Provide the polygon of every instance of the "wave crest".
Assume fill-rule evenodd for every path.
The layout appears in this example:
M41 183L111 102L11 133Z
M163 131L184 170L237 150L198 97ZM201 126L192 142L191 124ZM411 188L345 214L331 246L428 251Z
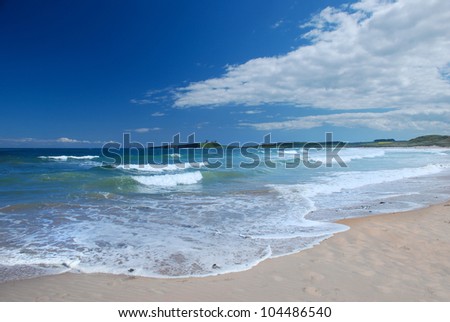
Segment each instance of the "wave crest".
M44 159L59 161L66 161L70 159L77 160L91 160L99 158L99 156L88 155L82 156L70 156L63 155L59 156L40 156L37 158Z
M190 169L197 169L206 166L206 162L199 162L193 163L185 162L187 163L165 164L128 164L124 165L122 164L117 166L118 169L127 170L137 171L150 172L155 172L174 171Z
M196 184L202 180L202 174L198 171L193 172L178 174L157 175L153 176L133 176L132 179L143 185L150 186L173 187L179 185L185 185Z

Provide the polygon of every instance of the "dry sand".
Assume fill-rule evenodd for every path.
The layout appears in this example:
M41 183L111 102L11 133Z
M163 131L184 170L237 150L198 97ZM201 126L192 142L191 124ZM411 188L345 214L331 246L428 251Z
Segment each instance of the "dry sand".
M76 274L70 273L0 284L0 301L450 301L450 202L423 209L401 213L346 220L340 222L352 227L349 231L337 235L308 250L289 256L268 260L248 271L204 278L174 279L158 279L102 274Z

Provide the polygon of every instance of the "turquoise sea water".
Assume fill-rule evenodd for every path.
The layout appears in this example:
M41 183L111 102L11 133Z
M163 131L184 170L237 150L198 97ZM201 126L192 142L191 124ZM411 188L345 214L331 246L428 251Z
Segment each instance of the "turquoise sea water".
M110 164L111 160L102 156L100 149L0 149L0 281L67 272L98 272L159 277L204 276L248 269L266 258L280 256L311 247L348 227L333 223L338 219L417 208L448 199L450 195L450 149L349 148L338 152L346 167L333 163L327 165L324 151L311 151L310 160L325 162L322 166L315 169L306 168L301 161L304 156L299 149L265 151L253 149L250 156L242 156L239 150L230 151L228 159L210 158L204 149L154 150L153 161L168 160L169 165L140 164L136 155L130 158L131 164ZM214 168L215 161L227 161L229 167ZM262 163L254 167L256 158Z

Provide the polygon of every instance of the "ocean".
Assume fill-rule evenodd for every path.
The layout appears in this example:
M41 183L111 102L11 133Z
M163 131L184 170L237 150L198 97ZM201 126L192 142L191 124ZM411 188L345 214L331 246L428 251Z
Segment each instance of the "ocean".
M327 160L325 151L311 150L308 158L316 167L305 167L302 149L254 149L243 155L240 149L229 150L222 159L214 152L198 149L153 149L151 157L133 154L126 163L112 164L112 158L103 156L100 149L0 149L0 282L66 272L123 274L163 278L215 275L249 269L266 259L290 254L313 247L325 239L349 228L334 222L340 219L409 210L448 200L450 196L450 149L430 148L345 148L338 153L341 161Z

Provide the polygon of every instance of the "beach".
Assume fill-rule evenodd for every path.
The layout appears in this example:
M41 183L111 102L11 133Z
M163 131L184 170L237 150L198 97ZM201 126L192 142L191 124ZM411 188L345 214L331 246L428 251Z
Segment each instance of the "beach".
M0 145L0 299L10 310L16 305L42 306L43 302L110 302L246 302L345 302L362 301L415 302L450 302L450 62L449 0L426 1L410 0L259 1L257 10L252 2L160 1L62 1L55 3L0 1L0 38L3 44L0 62L2 74ZM299 315L318 316L312 309ZM434 320L423 311L423 318Z
M348 231L337 234L314 247L295 254L267 260L247 271L200 278L157 279L122 275L68 273L0 284L0 301L230 301L450 301L450 258L450 201L444 203L412 211L344 220L339 222L350 227Z

